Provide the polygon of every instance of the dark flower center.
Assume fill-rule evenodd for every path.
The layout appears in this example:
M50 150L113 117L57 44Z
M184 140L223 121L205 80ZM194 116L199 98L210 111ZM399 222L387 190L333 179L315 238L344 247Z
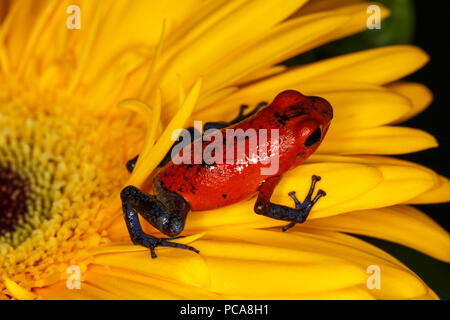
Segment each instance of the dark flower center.
M0 166L0 235L10 231L14 231L15 227L22 221L24 216L27 212L27 197L30 193L30 186L29 182L10 169Z

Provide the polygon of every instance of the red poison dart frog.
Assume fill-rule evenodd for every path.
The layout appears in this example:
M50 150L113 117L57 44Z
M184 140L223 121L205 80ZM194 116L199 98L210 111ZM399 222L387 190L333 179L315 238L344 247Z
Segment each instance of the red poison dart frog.
M226 162L209 164L203 161L198 164L187 163L175 164L170 152L178 145L182 151L189 150L194 153L196 140L191 140L180 146L183 141L177 141L160 164L160 170L152 180L155 195L148 194L132 186L122 189L121 196L126 225L133 243L150 249L152 257L156 257L155 248L160 246L186 249L199 253L196 249L190 246L173 242L183 230L188 212L215 209L247 199L257 194L254 212L275 219L291 222L282 230L285 231L298 223L304 222L313 206L326 193L321 190L312 198L316 183L321 177L313 176L310 190L303 202L298 201L294 192L289 193L295 204L295 208L271 203L270 198L282 174L306 160L317 148L324 138L333 116L333 110L330 104L323 98L303 95L296 91L288 90L279 94L270 105L261 102L250 114L243 115L247 106L242 106L239 116L229 123L206 123L203 131L219 130L225 137L227 129L241 130L256 129L278 130L278 144L268 143L271 156L278 156L279 169L271 175L261 175L261 168L268 165L251 157L246 150L245 161L231 164ZM157 238L143 232L138 218L138 214L160 231L171 238ZM221 151L224 159L228 156L227 149L235 146L233 136L232 143L226 140ZM134 169L138 156L126 163L130 173ZM203 151L210 144L204 136L200 143ZM193 133L196 129L189 128L189 132Z

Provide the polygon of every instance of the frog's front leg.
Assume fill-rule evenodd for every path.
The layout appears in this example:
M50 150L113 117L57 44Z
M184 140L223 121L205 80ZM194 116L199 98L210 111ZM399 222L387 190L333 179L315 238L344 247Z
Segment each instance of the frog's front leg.
M257 200L255 204L254 211L259 214L279 220L290 221L291 223L284 227L282 231L286 231L298 223L303 223L307 218L312 208L317 201L327 193L320 189L314 199L311 198L314 191L316 183L322 178L314 175L312 178L312 183L309 191L305 199L302 203L296 198L295 192L290 192L289 195L295 202L295 208L291 208L286 206L271 203L270 199L276 186L280 179L279 176L272 177L266 180L261 184Z
M150 249L152 258L156 258L155 247L171 247L190 250L199 253L199 251L190 246L182 244L169 242L182 237L175 237L183 231L187 214L190 208L186 201L176 194L170 194L165 199L164 203L159 200L157 196L150 195L132 186L128 186L122 190L121 195L123 209L125 221L132 241L135 244L144 246ZM146 234L142 229L138 216L138 214L160 231L172 238L159 238Z

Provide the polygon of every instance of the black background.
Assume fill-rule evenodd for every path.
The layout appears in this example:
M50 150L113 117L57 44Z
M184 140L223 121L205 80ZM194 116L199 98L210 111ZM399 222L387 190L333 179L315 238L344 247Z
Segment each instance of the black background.
M427 85L432 91L434 95L434 100L431 106L421 114L405 123L405 125L422 129L434 135L438 140L440 145L438 149L433 149L406 156L404 158L418 162L428 166L445 176L450 177L449 162L450 98L450 89L448 80L450 76L450 50L447 44L447 36L450 32L450 28L446 23L445 9L440 9L436 6L430 6L429 1L419 0L415 1L416 9L416 26L414 43L424 49L430 56L431 60L425 67L409 77L408 80L416 81ZM433 206L423 206L424 209L450 231L450 204Z
M428 1L422 0L415 0L416 22L413 43L426 51L430 56L431 60L425 67L407 78L407 80L419 82L428 86L433 92L434 100L430 107L421 114L402 125L422 129L434 135L440 144L439 148L424 151L399 157L404 159L409 160L428 166L446 177L450 177L449 163L450 93L449 83L450 69L449 65L450 53L449 47L446 43L450 29L447 23L446 10L437 3L432 4ZM429 286L443 299L450 299L450 268L449 264L438 261L427 256L401 246L378 240L366 239L394 255L422 277ZM445 204L416 206L429 215L448 231L450 231L450 204ZM446 3L442 0L441 5Z
M437 1L432 2L423 0L377 0L391 9L391 16L382 22L381 30L367 30L361 33L328 44L291 59L283 63L289 66L304 64L340 55L382 46L412 44L420 47L427 52L430 57L430 62L423 68L404 79L424 84L433 92L434 100L428 109L412 119L402 124L402 126L417 128L428 132L437 138L440 147L407 155L395 156L399 158L415 162L426 166L445 176L450 177L449 163L450 93L449 81L450 73L449 63L450 55L449 48L446 44L450 28L446 23L447 19L445 8L439 6ZM443 299L450 300L450 265L408 248L394 243L366 237L360 237L390 253L404 263L415 272ZM449 232L450 230L450 204L423 205L417 207L430 216ZM439 1L440 6L446 1Z
M450 69L449 65L450 53L449 47L446 43L450 29L447 23L446 10L435 3L431 6L429 1L416 0L416 25L414 39L414 44L421 47L429 54L431 59L428 65L409 77L408 80L416 81L427 85L432 91L434 95L434 100L431 106L421 114L405 123L405 125L422 129L434 135L440 143L439 148L429 150L402 157L425 165L435 170L442 175L450 178L449 161L450 95L450 91L448 78ZM410 251L401 250L392 245L388 250L408 265L424 279L436 292L442 299L450 299L450 266L410 250ZM437 205L417 206L428 214L449 232L450 230L450 203ZM441 1L441 5L446 2Z

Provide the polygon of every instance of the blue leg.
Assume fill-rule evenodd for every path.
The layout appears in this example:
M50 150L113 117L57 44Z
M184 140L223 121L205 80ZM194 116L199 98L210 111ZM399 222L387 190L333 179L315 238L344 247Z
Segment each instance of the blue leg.
M269 201L275 188L280 178L281 177L274 177L270 178L263 183L260 188L259 193L254 209L256 213L279 220L290 221L291 223L284 227L282 231L286 231L294 226L298 223L303 223L307 218L312 208L317 201L326 194L323 190L319 190L316 196L312 200L312 195L314 191L316 183L322 178L314 175L312 178L312 183L309 191L303 203L298 200L294 192L290 192L289 196L294 200L295 208L291 208L286 206L274 204Z
M184 249L199 253L199 251L190 246L169 241L181 238L176 236L184 229L184 223L189 207L185 205L175 202L169 208L154 196L145 193L134 187L130 186L124 189L121 193L122 204L125 220L132 242L137 245L141 245L150 249L152 258L156 258L155 247L170 247ZM138 214L162 232L175 237L169 238L159 238L146 234L142 229L138 216Z

